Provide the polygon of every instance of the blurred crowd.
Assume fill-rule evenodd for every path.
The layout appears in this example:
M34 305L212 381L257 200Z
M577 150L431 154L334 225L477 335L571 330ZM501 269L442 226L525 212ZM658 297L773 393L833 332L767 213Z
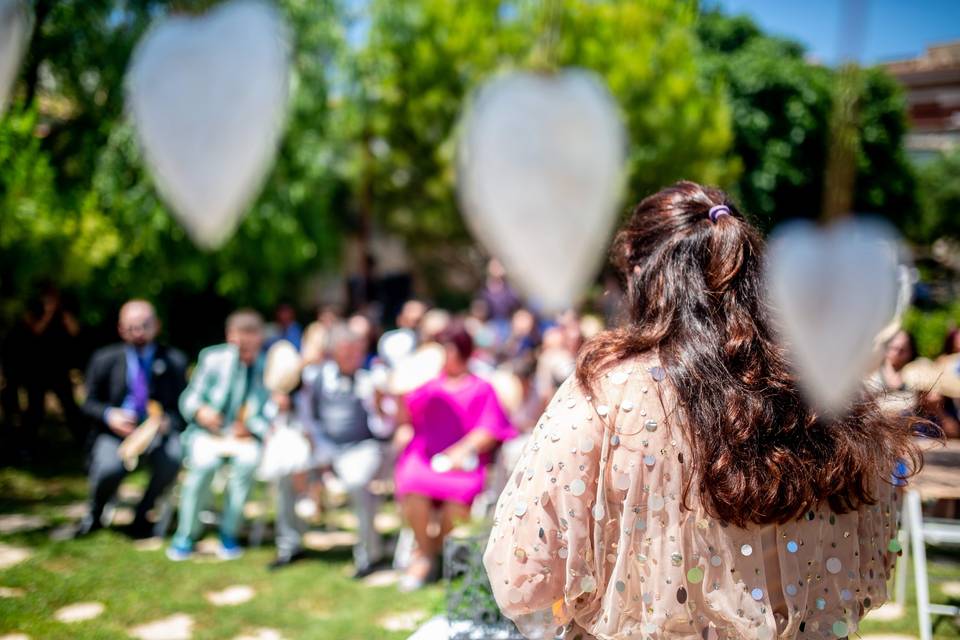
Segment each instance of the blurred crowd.
M54 289L45 294L7 341L4 353L4 448L36 455L46 392L56 394L76 442L88 450L89 511L72 534L85 536L110 522L104 515L125 476L141 465L150 468L150 479L128 530L134 537L172 536L166 555L176 562L192 557L207 525L217 524L220 557L239 557L244 508L257 482L272 488L277 555L270 567L278 569L303 558L304 532L323 523L326 492L336 489L356 517L355 573L359 579L389 564L404 571L400 588L412 590L437 577L443 537L472 516L488 516L525 442L558 386L574 372L579 346L605 327L602 319L569 311L555 315L539 314L525 305L494 264L482 289L464 313L454 314L416 299L408 300L389 322L365 313L342 314L334 307L322 307L304 327L292 305L280 305L269 324L254 310L239 309L226 318L224 342L202 350L189 376L187 356L160 340L162 326L151 303L131 299L121 308L117 327L121 342L96 350L86 369L83 402L76 404L63 354L77 324ZM883 362L867 382L886 393L889 411L910 411L937 424L948 437L960 437L960 331L948 334L942 355L936 360L918 358L913 338L902 330L887 343ZM388 495L393 496L404 524L399 541L390 549L374 523ZM207 518L214 494L221 494L216 520Z
M120 310L117 328L121 341L95 351L83 377L83 401L75 405L66 366L5 366L4 443L36 457L44 444L36 440L47 390L55 392L78 441L88 447L89 510L73 533L80 537L102 528L123 478L139 466L148 467L151 476L128 531L136 537L172 536L167 555L177 561L191 557L210 520L205 516L218 493L219 556L228 559L239 555L244 506L259 481L273 488L277 569L303 557L303 532L323 521L324 491L331 486L346 496L357 522L356 574L359 578L390 564L406 570L401 587L410 590L437 576L443 537L458 524L491 508L529 432L559 385L573 372L579 346L604 326L599 318L569 312L547 317L525 307L494 264L485 285L466 312L454 314L415 299L406 301L388 328L365 313L342 314L334 307L322 307L311 322L302 327L292 306L280 305L269 323L249 308L236 311L226 319L224 343L202 349L190 374L186 355L161 340L161 323L148 300L130 300ZM70 331L71 321L55 294L21 326L24 353L53 351ZM404 523L398 552L388 549L373 523L384 497L393 494Z

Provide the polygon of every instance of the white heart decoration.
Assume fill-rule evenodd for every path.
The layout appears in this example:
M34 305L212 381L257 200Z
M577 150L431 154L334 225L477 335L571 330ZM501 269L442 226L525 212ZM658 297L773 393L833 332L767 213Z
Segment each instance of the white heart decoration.
M279 14L268 4L254 0L231 0L198 17L174 15L161 19L139 43L127 73L127 102L148 164L159 190L196 244L209 249L219 246L231 236L253 198L259 191L273 159L282 129L288 94L288 56L287 31Z
M459 148L458 187L467 223L486 248L501 261L509 276L529 298L548 310L561 310L574 304L588 285L602 261L620 197L625 156L625 135L615 102L597 75L581 70L567 70L555 75L512 73L496 78L481 89L466 117L464 134Z
M0 117L5 112L8 98L18 71L20 62L28 41L32 27L32 17L26 4L21 0L0 0Z
M770 302L776 314L802 386L816 408L832 414L841 413L857 391L863 379L877 363L877 346L874 339L903 312L899 243L897 233L884 224L871 220L846 219L824 229L807 222L793 222L775 231L768 244L766 271Z

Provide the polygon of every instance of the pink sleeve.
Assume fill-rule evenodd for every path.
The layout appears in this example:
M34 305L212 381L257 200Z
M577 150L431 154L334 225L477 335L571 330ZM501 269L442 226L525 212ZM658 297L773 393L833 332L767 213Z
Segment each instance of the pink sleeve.
M402 397L402 401L407 411L411 424L415 429L420 422L420 412L425 401L429 393L430 387L429 382L406 394Z
M501 442L514 438L518 433L507 417L492 386L483 381L481 389L482 400L477 401L477 411L473 421L473 429L482 428L497 440Z

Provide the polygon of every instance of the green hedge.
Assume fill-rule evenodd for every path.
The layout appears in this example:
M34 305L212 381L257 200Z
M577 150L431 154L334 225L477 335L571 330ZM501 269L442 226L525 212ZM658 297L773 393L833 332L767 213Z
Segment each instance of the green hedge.
M903 325L906 330L913 334L916 339L919 355L932 358L940 355L947 332L954 327L960 325L960 299L939 308L927 310L922 310L915 307L910 308L905 315Z

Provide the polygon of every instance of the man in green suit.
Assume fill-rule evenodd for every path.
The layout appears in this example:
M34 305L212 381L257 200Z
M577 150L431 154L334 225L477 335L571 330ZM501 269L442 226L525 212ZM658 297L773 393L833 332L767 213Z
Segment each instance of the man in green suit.
M180 397L180 411L188 425L183 434L182 441L188 472L181 489L178 527L167 553L168 558L175 561L187 559L192 553L194 544L201 532L199 514L210 496L210 487L216 471L225 463L231 466L220 530L220 556L225 559L237 558L241 553L237 540L244 505L254 481L254 475L260 458L261 440L269 425L264 411L270 397L262 382L263 360L261 353L264 337L262 317L254 311L243 309L230 314L226 322L226 343L202 350L189 385Z

